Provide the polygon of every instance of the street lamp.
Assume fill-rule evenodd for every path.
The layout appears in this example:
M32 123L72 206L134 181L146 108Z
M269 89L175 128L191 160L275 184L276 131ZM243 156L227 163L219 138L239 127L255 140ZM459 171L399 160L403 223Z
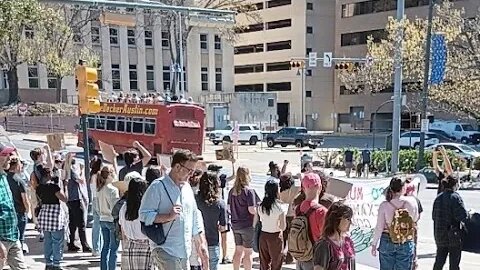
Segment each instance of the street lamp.
M301 76L301 127L305 127L305 66L303 65L297 69L297 76Z

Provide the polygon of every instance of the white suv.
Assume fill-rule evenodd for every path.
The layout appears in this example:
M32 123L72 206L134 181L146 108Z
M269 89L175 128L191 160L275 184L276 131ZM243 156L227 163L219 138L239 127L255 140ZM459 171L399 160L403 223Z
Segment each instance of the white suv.
M420 131L408 131L410 132L405 132L401 134L399 144L401 148L418 148L420 144ZM425 135L425 146L427 147L439 143L439 139L432 136L429 136L429 132L428 131Z
M262 133L256 125L252 124L239 124L239 136L238 141L244 146L247 142L251 145L255 145L262 137ZM231 125L226 125L225 129L219 130L215 130L210 133L209 139L216 145L220 144L223 141L227 141L232 142L234 138L233 131L234 133L234 127Z

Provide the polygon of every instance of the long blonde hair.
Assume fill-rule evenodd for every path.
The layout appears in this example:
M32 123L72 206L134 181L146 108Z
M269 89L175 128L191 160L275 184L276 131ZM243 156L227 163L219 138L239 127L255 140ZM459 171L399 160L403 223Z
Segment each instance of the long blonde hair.
M237 170L236 176L233 188L233 194L236 195L240 195L243 189L244 188L249 185L250 181L251 181L250 172L248 168L244 166L239 166Z
M107 165L106 165L102 167L102 168L97 174L97 184L96 182L97 187L97 191L99 191L105 186L110 183L112 179L115 175L115 172L113 166Z

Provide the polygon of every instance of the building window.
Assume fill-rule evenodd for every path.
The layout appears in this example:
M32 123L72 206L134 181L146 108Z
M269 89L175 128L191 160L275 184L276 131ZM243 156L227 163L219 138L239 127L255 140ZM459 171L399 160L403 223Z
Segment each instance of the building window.
M144 31L145 39L145 46L148 47L153 47L153 32L150 30L146 30Z
M121 81L120 68L118 64L112 64L112 89L115 90L121 90Z
M306 76L312 76L312 70L310 69L306 69L305 72Z
M170 36L168 31L163 31L161 32L162 42L162 47L167 48L168 48L170 43L169 38Z
M355 16L359 15L375 13L384 12L394 10L397 8L397 1L379 0L370 0L361 2L345 4L342 5L342 18L346 18ZM429 4L429 0L405 0L405 8L417 7L424 6Z
M57 87L57 80L56 75L51 72L48 72L48 76L47 81L48 89L56 89Z
M359 85L358 88L354 89L349 89L342 85L339 90L340 91L340 95L354 95L360 93L364 91L364 87L363 85ZM389 92L393 92L393 90L392 91ZM391 88L393 89L393 87ZM382 91L383 93L383 90Z
M283 41L268 43L266 44L267 50L267 51L271 51L286 50L291 49L291 40L286 40L288 41Z
M3 89L9 89L8 84L8 71L6 70L1 70L2 74L3 85Z
M291 82L281 82L279 83L267 83L267 91L271 92L278 91L291 91Z
M262 23L258 23L256 24L252 24L247 26L243 29L236 30L237 33L247 33L252 32L263 31L264 29L264 24Z
M207 34L200 34L200 48L203 50L207 50L208 48L208 38Z
M204 91L208 91L208 68L206 67L202 67L201 70L201 90Z
M310 52L314 51L313 50L312 48L306 48L306 55L308 56Z
M38 67L37 65L33 65L28 67L29 89L30 88L39 88L39 80Z
M119 44L118 39L118 28L112 27L109 28L110 38L110 44L113 45L117 45Z
M163 69L163 87L165 91L170 91L171 89L171 76L170 67L168 66L164 66Z
M95 26L92 26L91 29L91 40L92 44L96 44L96 45L100 44L101 41L100 36L100 28Z
M273 98L268 98L267 103L268 101L268 105L266 106L270 107L274 107L275 101Z
M313 10L314 8L314 4L310 2L307 2L307 7L306 5L307 10Z
M136 44L136 36L135 29L130 28L128 29L127 30L127 41L129 46L135 46Z
M216 68L215 79L216 84L215 88L216 86L216 91L220 91L224 90L221 88L223 87L222 84L222 68Z
M289 5L291 4L291 0L269 0L271 1L267 1L267 8L272 8L282 6Z
M146 67L146 71L147 87L147 91L155 91L155 81L154 70L154 66L148 65Z
M28 39L33 39L34 37L34 32L33 28L29 26L25 26L24 33L25 33L25 37Z
M264 85L262 84L249 84L245 85L236 85L235 88L235 92L263 92L264 90Z
M386 31L383 29L379 29L377 30L365 31L361 32L347 33L341 35L341 46L345 46L362 45L366 44L369 36L372 36L374 42L379 42L383 39L386 38Z
M129 65L129 71L130 89L131 91L135 91L138 90L138 81L137 70L137 66L135 65Z
M255 7L255 10L262 10L263 8L263 2L259 2L261 3L256 3L252 5Z
M80 30L80 29L77 28L73 28L72 31L73 31L73 35L72 39L74 43L78 43L77 44L82 42L82 34Z
M97 69L97 79L98 77L97 84L99 89L103 89L102 71L100 65Z
M313 34L313 27L311 26L307 26L306 30L307 34Z
M264 52L264 45L263 43L261 44L257 44L241 46L235 47L234 52L236 54L246 54L253 53Z
M264 64L257 64L253 65L243 65L235 66L234 70L235 74L239 74L256 73L263 72L264 70Z
M266 30L278 29L279 28L291 27L291 19L284 19L286 20L282 20L267 22L266 25Z
M215 50L221 50L221 37L219 35L215 35L214 38L214 46Z
M265 64L268 66L266 68L267 72L274 71L280 71L289 70L291 69L291 65L290 62L286 61L288 62L277 62L269 63Z
M311 98L312 96L312 91L307 90L306 92L306 96L307 98Z

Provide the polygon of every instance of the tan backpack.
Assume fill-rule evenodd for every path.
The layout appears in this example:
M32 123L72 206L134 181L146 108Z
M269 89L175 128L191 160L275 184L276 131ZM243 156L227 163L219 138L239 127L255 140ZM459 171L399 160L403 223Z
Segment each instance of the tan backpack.
M408 211L405 207L406 202L403 203L402 207L398 208L394 204L390 202L390 203L395 209L393 220L388 229L391 240L394 244L403 244L408 241L413 241L415 237L415 233L416 223L410 215Z
M297 214L293 219L291 223L290 231L288 235L288 252L298 261L311 261L313 257L314 242L311 236L310 229L309 221L309 217L314 211L321 206L313 206L305 213L301 213L297 209ZM301 206L297 206L298 209Z

